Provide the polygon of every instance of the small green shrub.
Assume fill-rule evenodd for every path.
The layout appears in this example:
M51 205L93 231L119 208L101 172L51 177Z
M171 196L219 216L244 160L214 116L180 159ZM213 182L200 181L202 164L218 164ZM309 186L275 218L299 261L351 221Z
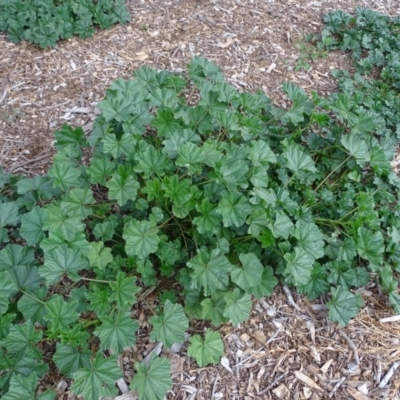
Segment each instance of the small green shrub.
M129 13L124 0L68 0L64 1L58 0L0 0L0 32L7 32L7 36L10 41L17 43L23 40L37 44L43 48L56 45L58 40L71 38L74 34L84 38L90 37L94 34L96 25L103 29L107 29L115 23L127 23L130 19Z
M53 399L54 392L36 395L36 385L49 368L39 349L49 350L60 373L73 380L71 390L89 400L115 394L114 381L121 376L115 357L126 347L134 345L139 323L130 316L140 291L154 285L162 302L149 319L151 340L160 341L166 346L183 342L190 318L208 319L215 328L228 321L236 325L248 319L253 299L270 295L279 280L314 299L330 292L329 317L343 326L358 313L363 301L356 289L373 280L381 285L398 313L400 302L395 275L400 269L399 179L393 172L389 160L393 153L385 144L396 135L388 127L383 138L379 135L389 122L377 111L357 103L357 94L335 94L325 99L314 93L309 97L293 83L284 83L282 87L292 105L286 110L275 107L263 92L241 93L224 81L220 68L198 56L188 66L188 76L144 67L135 72L134 80L117 80L108 88L90 137L86 138L82 129L65 126L56 133L57 154L47 175L30 178L0 174L0 394L7 400L16 398ZM153 357L148 364L135 363L136 374L131 385L143 398L161 399L171 385L168 359ZM219 334L209 328L204 336L192 336L187 353L201 365L218 361L223 351ZM89 165L82 164L82 154L90 146L93 152ZM99 349L88 344L98 340Z

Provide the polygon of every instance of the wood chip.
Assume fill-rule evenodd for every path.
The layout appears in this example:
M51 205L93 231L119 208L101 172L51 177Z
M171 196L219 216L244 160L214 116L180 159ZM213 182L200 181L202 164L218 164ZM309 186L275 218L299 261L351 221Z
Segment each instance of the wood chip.
M270 74L276 67L276 63L271 63L271 64L266 71L267 74Z
M333 363L333 359L329 359L320 369L324 374L327 373L327 372L332 364Z
M286 386L285 384L281 383L278 387L272 390L272 391L276 397L277 396L280 400L282 398L288 399L290 395L290 391L289 390Z
M294 373L296 378L311 388L319 391L323 391L323 390L319 385L315 383L316 382L300 371L295 371Z
M219 44L219 48L220 47L224 49L229 47L234 43L234 39L232 37L228 37L225 43Z
M373 400L368 396L367 396L356 389L350 386L348 387L347 388L347 392L356 400Z
M233 372L230 366L230 364L229 359L225 357L221 357L221 358L220 362L223 367L228 371L233 374Z
M379 321L382 323L392 322L396 322L400 321L400 315L396 315L394 316L382 318Z
M148 57L149 59L149 55L145 53L136 53L136 57L134 57L134 60L141 61L143 61L147 59Z

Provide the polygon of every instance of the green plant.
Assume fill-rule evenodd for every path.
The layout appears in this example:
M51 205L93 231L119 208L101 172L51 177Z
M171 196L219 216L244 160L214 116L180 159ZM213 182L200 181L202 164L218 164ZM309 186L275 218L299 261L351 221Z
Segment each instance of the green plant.
M303 39L296 43L296 47L299 52L299 56L296 62L295 70L308 70L312 67L310 63L315 61L320 58L326 58L329 52L324 48L319 47L312 44L312 40L314 39L314 35L305 35Z
M336 93L335 108L338 115L345 118L352 118L344 107L367 112L375 122L373 126L380 143L386 154L391 160L400 136L400 98L399 94L400 86L400 17L391 18L366 8L358 7L354 16L342 11L331 12L324 16L325 26L321 33L312 37L318 48L329 50L341 50L349 53L354 63L354 72L335 70L332 75L338 79L341 96L341 100Z
M94 26L98 25L102 29L107 29L115 23L127 23L130 19L129 13L124 0L70 0L66 1L54 0L0 0L0 32L7 32L7 36L10 41L17 43L23 40L38 44L42 48L56 45L58 40L71 38L74 34L84 38L91 37L95 31Z
M176 282L159 293L163 301L149 319L152 340L160 341L166 346L183 342L190 318L208 319L216 327L229 321L236 325L248 319L253 299L272 294L278 279L313 298L332 292L328 307L331 320L343 325L356 315L363 301L355 289L373 280L381 283L395 309L400 311L400 303L394 271L399 271L399 180L392 171L387 153L376 136L375 114L346 100L344 94L325 99L313 93L311 99L293 83L284 83L282 88L293 105L287 110L276 108L261 90L254 94L241 93L224 81L220 68L199 56L188 64L188 76L143 67L134 73L135 79L114 81L97 107L103 112L96 120L91 135L86 139L82 129L65 126L55 134L57 153L47 175L28 178L0 173L0 349L0 386L4 399L25 398L51 399L55 393L35 394L36 385L48 368L39 348L47 349L60 373L73 380L71 390L89 400L115 393L113 382L122 375L116 364L116 354L134 344L139 323L130 316L139 292L148 286L165 287L164 282ZM171 386L168 359L153 356L148 364L135 363L137 372L131 386L139 391L141 399L160 399ZM187 352L201 365L218 361L223 351L219 334L208 329L203 337L193 336ZM90 165L80 163L84 149L93 148ZM100 342L98 351L88 345L94 341ZM107 350L115 354L106 358Z

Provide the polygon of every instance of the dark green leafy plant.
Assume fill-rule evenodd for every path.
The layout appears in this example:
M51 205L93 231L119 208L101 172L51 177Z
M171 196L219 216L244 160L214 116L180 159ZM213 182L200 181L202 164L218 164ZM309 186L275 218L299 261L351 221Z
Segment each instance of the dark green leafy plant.
M16 43L25 40L37 44L43 48L55 46L58 40L70 38L74 35L84 38L91 37L95 32L95 25L102 29L107 29L116 23L125 23L130 21L130 16L124 0L70 0L66 1L50 0L0 0L0 32L6 32L9 40Z
M392 18L366 8L358 7L354 16L342 11L337 11L329 13L324 16L325 27L320 34L313 37L318 48L328 50L339 50L349 52L354 63L354 71L347 71L337 70L332 73L338 79L341 94L334 95L332 103L335 112L338 117L346 120L353 125L357 125L362 129L371 129L375 131L384 152L391 159L400 136L400 100L399 96L400 82L400 17ZM376 149L371 155L376 161L382 157ZM362 112L358 118L353 115L358 111ZM379 162L374 169L380 169Z
M395 275L399 270L399 179L392 171L386 141L379 136L379 113L358 104L356 99L342 92L325 99L313 93L311 99L295 84L285 83L282 87L292 105L288 110L277 109L261 90L254 94L241 93L224 81L220 68L203 58L196 56L188 66L188 76L143 67L135 72L135 79L114 81L98 106L103 113L96 119L91 135L86 139L81 128L64 127L56 133L58 151L47 176L30 178L7 175L0 169L0 394L7 399L19 397L46 399L55 398L52 391L37 396L34 388L49 368L37 346L51 348L52 360L61 373L73 381L71 390L89 400L116 394L113 382L121 376L115 356L107 357L108 352L116 354L135 344L135 334L141 325L130 316L140 291L155 284L162 301L149 318L151 337L168 347L184 341L190 318L208 319L216 328L224 323L238 324L248 319L253 299L271 295L278 280L313 298L332 293L328 307L331 320L345 326L363 305L357 289L372 280L381 284L396 312L400 311L400 302ZM171 386L168 359L153 356L146 363L135 363L136 374L130 386L143 398L161 399ZM187 351L201 365L218 362L223 350L219 334L208 328L203 337L194 334ZM91 146L93 156L88 166L80 162L84 150ZM386 136L396 135L388 129Z

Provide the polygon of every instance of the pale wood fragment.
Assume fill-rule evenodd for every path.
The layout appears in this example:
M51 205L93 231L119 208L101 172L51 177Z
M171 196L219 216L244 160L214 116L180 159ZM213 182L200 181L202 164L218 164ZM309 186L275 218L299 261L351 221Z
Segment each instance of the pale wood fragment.
M290 394L290 392L288 388L287 388L285 384L281 383L278 387L272 390L272 391L274 394L276 396L281 399L285 399L289 398Z
M315 389L316 390L323 391L323 390L316 382L306 375L300 371L295 371L294 373L296 378L311 388Z
M356 400L372 400L371 397L367 396L356 389L350 386L348 387L347 388L347 392Z

